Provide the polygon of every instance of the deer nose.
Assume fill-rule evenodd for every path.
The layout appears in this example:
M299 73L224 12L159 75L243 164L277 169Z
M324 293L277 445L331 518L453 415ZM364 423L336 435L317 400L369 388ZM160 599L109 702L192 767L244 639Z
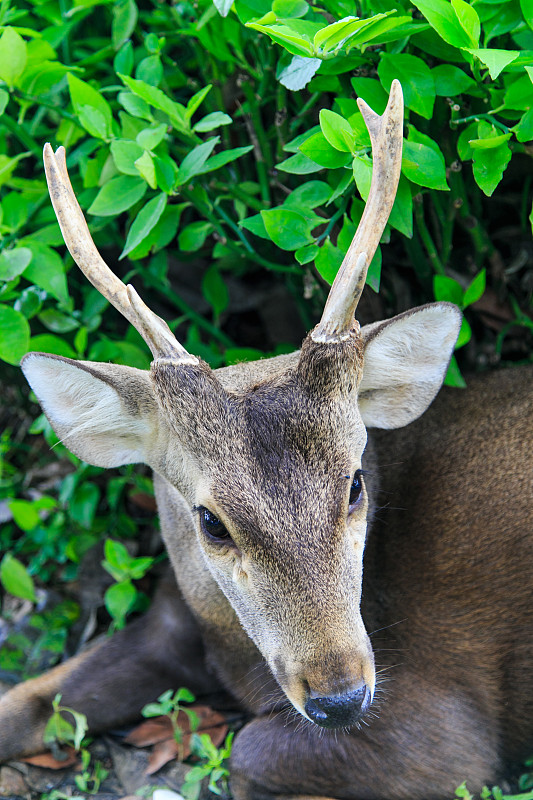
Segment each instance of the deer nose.
M363 683L360 687L347 693L328 696L324 697L316 696L311 691L304 707L306 713L311 720L321 727L329 728L350 727L357 723L363 716L369 707L371 700L370 689Z

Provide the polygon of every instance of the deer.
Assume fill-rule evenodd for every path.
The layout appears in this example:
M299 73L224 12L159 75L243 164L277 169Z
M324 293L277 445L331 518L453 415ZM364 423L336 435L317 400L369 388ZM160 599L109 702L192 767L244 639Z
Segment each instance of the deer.
M295 353L214 370L184 349L162 319L116 277L97 252L67 175L64 148L45 147L44 158L51 199L69 252L90 281L142 335L154 356L150 371L30 352L21 367L59 438L80 458L102 468L141 462L152 468L162 533L172 567L147 614L95 647L6 692L0 701L0 762L40 750L53 696L86 715L90 731L99 732L136 719L143 705L171 687L187 686L198 697L215 690L225 693L249 719L236 735L229 769L234 800L443 800L466 778L472 791L499 777L507 764L528 755L533 741L533 590L528 568L533 556L531 500L531 369L527 367L470 377L467 391L445 390L439 394L462 321L456 306L438 301L362 327L354 318L368 268L393 205L401 164L403 109L401 85L395 80L382 117L358 100L373 143L373 180L364 215L329 294L320 320Z

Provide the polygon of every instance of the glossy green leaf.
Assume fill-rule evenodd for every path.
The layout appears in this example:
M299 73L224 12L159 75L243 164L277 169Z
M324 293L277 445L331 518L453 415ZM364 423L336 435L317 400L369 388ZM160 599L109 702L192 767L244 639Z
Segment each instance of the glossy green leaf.
M140 175L149 186L153 189L157 189L156 171L154 161L150 153L145 150L141 156L135 161L135 167Z
M0 563L0 580L5 590L14 596L35 602L36 598L35 590L33 580L24 565L10 553L6 553Z
M280 248L286 250L296 250L312 241L310 225L309 221L302 215L297 212L290 209L280 208L261 211L261 215L267 232L272 241Z
M485 49L468 49L468 52L475 56L488 68L491 79L495 81L502 71L511 63L519 57L521 51L511 50Z
M119 258L122 259L144 240L155 226L160 218L166 206L167 200L167 194L162 193L151 199L141 210L132 224L129 230L125 246Z
M336 168L344 166L350 163L351 157L349 153L341 152L332 147L322 132L318 132L301 144L300 149L302 153L314 162L323 167L330 168Z
M281 84L292 91L298 91L304 88L315 75L323 62L319 59L294 55L290 63L279 72L278 79Z
M322 245L315 259L315 267L324 280L331 285L335 278L344 257L343 251L339 248L333 245L328 237Z
M250 22L246 23L246 27L252 28L268 35L272 41L283 46L290 54L307 57L314 57L315 53L312 40L312 36L322 27L319 23L308 23L309 28L303 28L301 20L284 20L284 24L262 25L262 24Z
M477 184L487 196L491 196L502 178L505 170L511 158L511 151L507 142L504 143L495 148L474 150L473 163L473 173Z
M213 227L210 222L198 221L189 224L181 231L178 237L178 243L180 251L189 252L194 252L200 249L204 244L207 237L212 231Z
M397 54L391 55L383 52L378 67L378 74L384 88L389 92L393 79L399 79L403 89L405 105L426 119L431 119L436 94L434 79L428 66L422 59L410 54Z
M193 128L194 132L208 132L219 127L228 125L232 123L231 117L223 112L218 111L206 115L195 124Z
M147 189L147 185L144 179L124 175L113 178L102 187L87 212L99 216L115 216L127 210L137 203L144 195Z
M25 69L27 60L27 47L25 41L15 29L8 26L4 30L0 38L0 79L4 81L9 87L13 87Z
M464 296L464 307L468 306L476 302L481 298L485 291L486 285L486 270L482 269L469 285L465 291Z
M188 181L196 175L201 173L202 169L217 143L220 141L220 137L213 137L213 138L194 148L183 160L179 167L177 176L178 184L182 184Z
M26 247L17 247L11 250L6 250L0 253L0 281L9 281L22 274L31 261L32 257L32 252Z
M453 97L459 94L464 93L476 88L477 84L465 71L454 65L450 64L441 64L430 70L435 83L435 92L437 96Z
M418 185L434 189L448 190L446 179L446 170L444 158L428 145L404 140L402 163L402 173L410 180Z
M324 136L332 147L339 151L351 153L355 147L355 138L354 133L349 123L342 117L338 114L328 109L322 109L319 116L321 129Z
M6 108L9 101L9 96L8 92L3 89L0 89L0 116L3 114Z
M433 287L435 300L454 303L460 307L463 307L464 294L462 286L454 279L445 275L436 275L433 279Z
M126 580L119 583L114 584L106 590L104 597L106 607L118 627L122 627L124 623L126 615L130 610L134 603L137 595L137 591L130 580Z
M136 3L132 0L115 0L112 6L112 42L115 49L120 48L125 41L130 38L135 28L138 14Z
M301 206L313 209L327 202L331 195L332 191L329 185L323 181L311 180L303 183L292 191L283 204L284 207Z
M66 303L69 297L64 265L58 253L49 247L34 240L26 239L23 244L32 251L32 260L24 272L24 277L43 289L61 302Z
M186 111L183 105L173 101L161 90L141 80L129 77L121 74L119 77L128 88L137 96L150 105L166 113L170 120L171 124L179 130L188 130L188 123L186 117Z
M38 511L34 503L24 500L12 500L8 502L9 508L18 527L25 531L30 531L37 527L40 523L40 519Z
M465 30L456 13L452 4L449 0L413 0L413 4L425 17L431 26L446 43L458 48L465 47L465 48L476 47L478 42L476 38Z
M144 149L149 150L155 149L165 137L167 131L167 127L165 124L161 124L155 127L146 128L139 132L136 138L137 144Z
M0 305L0 358L8 363L17 365L28 350L30 331L29 325L23 314L6 305Z
M318 245L310 244L312 245L307 245L300 248L295 252L295 257L299 264L303 265L315 260L318 254L320 249Z
M123 174L137 177L139 173L135 165L135 161L141 157L143 153L143 148L135 142L123 139L117 139L112 141L110 147L113 160L118 170Z
M212 88L212 84L210 84L203 88L193 95L187 104L185 115L186 119L189 121L195 112L199 107Z
M67 77L72 103L80 121L89 134L98 138L112 138L112 114L110 105L100 92L87 83L80 79L72 73L68 73Z
M253 149L253 144L241 147L235 148L223 151L214 155L207 159L200 170L197 174L203 174L218 169L227 164L232 162Z
M76 354L72 347L63 338L50 334L40 334L31 338L27 350L64 356L68 358L76 358Z

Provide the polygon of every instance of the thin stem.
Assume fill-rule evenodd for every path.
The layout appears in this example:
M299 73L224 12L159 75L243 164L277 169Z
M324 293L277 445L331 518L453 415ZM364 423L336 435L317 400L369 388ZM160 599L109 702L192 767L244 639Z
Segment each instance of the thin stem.
M200 328L227 347L234 347L234 341L210 322L191 308L176 292L166 285L163 291L165 296L192 322Z
M344 199L340 207L330 219L326 228L323 233L319 235L315 241L315 244L318 244L327 238L330 234L336 222L343 216L345 212L350 198L344 198Z
M438 255L437 249L430 234L425 221L423 205L423 200L415 201L414 206L415 216L420 237L424 245L428 257L435 272L439 274L445 274L444 267Z

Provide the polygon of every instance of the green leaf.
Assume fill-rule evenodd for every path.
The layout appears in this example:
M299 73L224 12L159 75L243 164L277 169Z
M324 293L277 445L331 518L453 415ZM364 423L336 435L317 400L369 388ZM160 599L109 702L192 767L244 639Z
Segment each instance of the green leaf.
M418 185L434 189L449 190L446 181L446 171L444 157L428 145L404 140L402 163L402 173L410 180Z
M153 189L157 188L156 173L155 165L151 154L145 150L141 156L135 162L135 166L141 176L148 185Z
M23 564L10 553L6 553L3 558L0 564L0 580L6 591L17 597L35 602L36 598L33 580L26 569Z
M188 102L186 107L185 116L188 121L190 120L195 112L196 111L212 88L212 84L210 84L204 87L192 96Z
M499 130L486 121L480 121L478 125L478 139L469 141L473 152L473 173L477 184L487 196L491 196L501 179L512 154L507 140L511 134L500 134Z
M229 13L233 4L234 0L213 0L215 6L217 10L222 17L226 17Z
M147 187L146 182L141 178L137 178L126 175L113 178L101 188L93 202L89 208L88 213L100 216L115 216L127 210L137 203L145 194Z
M27 47L25 41L14 28L8 26L4 30L0 39L0 79L4 80L9 87L13 87L24 71L27 60Z
M276 168L281 171L291 174L308 174L319 171L323 167L302 153L298 153L277 164Z
M196 132L208 132L220 126L225 126L231 124L232 120L230 116L222 112L217 111L206 115L194 125L193 130Z
M405 105L426 119L431 119L436 95L434 79L428 66L423 60L415 56L407 54L397 54L391 55L383 52L378 67L378 74L385 90L390 91L390 86L395 78L400 80L404 95Z
M32 257L32 251L25 247L17 247L11 250L6 250L0 253L0 280L5 281L9 281L22 274L31 261Z
M453 97L459 94L471 91L477 87L476 82L458 67L450 64L442 64L433 68L431 71L435 84L435 92L437 96Z
M138 65L135 72L135 78L143 81L148 85L155 87L157 87L163 78L164 70L159 55L153 54L141 60Z
M436 275L433 279L433 288L435 300L450 302L455 304L462 308L464 299L464 294L462 286L453 278L443 275Z
M298 206L313 209L327 202L332 194L332 189L328 184L322 181L312 180L303 183L295 189L290 194L283 203L284 207Z
M114 163L118 170L124 174L137 177L140 174L135 166L135 161L141 157L143 153L143 148L133 141L121 139L116 139L111 142L110 148Z
M246 23L246 27L252 28L266 34L275 42L281 45L291 54L306 57L313 57L315 53L312 40L312 36L323 27L318 23L307 23L307 28L304 24L302 20L283 20L284 24L264 25L253 22Z
M165 137L167 131L167 127L165 124L161 124L155 127L146 128L139 132L136 138L137 144L144 149L151 151L156 148Z
M409 182L404 175L401 175L395 200L388 222L394 228L410 239L413 234L413 203L411 189Z
M334 246L328 237L320 248L319 252L315 259L315 266L317 270L330 286L333 282L344 257L343 251L339 248Z
M413 4L424 15L431 26L445 42L457 48L466 47L476 47L479 39L475 38L466 31L458 17L453 5L447 0L413 0ZM465 11L462 7L460 11Z
M343 48L350 42L351 45L364 43L371 40L383 30L379 23L395 11L391 10L366 19L359 19L354 16L348 16L323 28L315 34L313 42L317 55L326 56ZM392 26L386 24L385 29Z
M213 171L237 159L241 156L253 150L253 145L248 145L223 151L207 159L203 166L198 174L204 174L208 172Z
M115 0L112 6L112 44L115 49L119 49L126 40L130 38L135 28L138 14L136 3L132 0Z
M521 51L510 50L488 49L468 49L468 52L476 57L488 68L491 79L495 80L505 68L519 57Z
M309 9L309 4L304 0L273 0L272 6L272 10L278 18L289 18L293 17L295 18L304 17L307 13Z
M340 151L349 153L354 151L355 146L355 138L354 133L349 123L342 117L338 114L328 109L322 109L319 116L321 129L324 136L331 146Z
M135 602L137 591L130 580L126 580L119 583L114 584L106 590L104 597L106 607L116 624L120 627L124 624L125 618Z
M291 91L298 91L304 88L314 76L323 62L319 59L294 55L290 63L280 70L277 77L280 83Z
M527 142L533 139L533 107L529 111L525 112L518 124L510 129L515 133L516 137L519 142Z
M533 31L533 0L520 0L520 5L524 19Z
M220 137L214 137L204 143L199 145L189 152L180 165L178 172L177 182L180 185L188 181L193 177L201 173L202 169L217 143L220 141Z
M330 168L336 168L345 166L350 162L351 158L350 154L339 151L332 147L322 132L315 134L301 144L300 149L302 153L314 162L323 167Z
M280 248L286 250L296 250L307 244L311 243L312 239L309 221L302 215L297 212L290 209L278 208L260 211L267 232L271 240Z
M68 73L67 78L72 102L81 124L89 134L98 138L112 138L112 114L110 105L101 93L88 84L81 80L72 73Z
M352 78L351 82L357 96L363 99L376 113L381 114L384 112L388 101L388 95L378 80L373 78Z
M211 222L198 221L189 224L181 231L178 237L178 243L180 251L189 252L193 252L200 249L203 245L207 237L213 229Z
M0 89L0 114L1 116L4 112L9 100L9 96L8 92L3 89Z
M76 353L68 343L63 339L51 334L40 334L31 338L27 349L32 351L41 352L64 356L68 358L76 358Z
M133 93L150 105L166 113L174 127L183 131L189 131L189 126L186 117L186 110L184 106L171 100L163 91L141 80L136 79L120 74L119 77Z
M157 223L163 212L166 206L167 200L167 195L162 193L151 199L141 210L132 224L128 234L125 246L119 258L122 259L143 241Z
M13 516L14 520L18 527L25 531L31 531L39 525L40 519L38 512L34 504L28 501L22 500L13 500L7 503Z
M473 47L477 47L479 41L481 26L479 16L475 8L464 0L452 0L450 1L461 26L470 39Z
M212 306L215 316L219 316L221 312L225 310L229 301L228 289L216 265L212 265L205 273L202 280L202 293L207 302Z
M128 113L134 117L151 121L153 118L151 113L149 104L141 98L130 92L120 92L118 95L118 101Z
M117 74L122 73L130 76L134 65L134 59L133 46L130 40L125 42L116 55L113 62L113 68Z
M485 292L486 284L486 270L482 269L472 281L465 291L463 303L465 308L466 307L478 301Z
M63 263L57 252L46 245L34 240L26 239L23 244L32 251L32 260L23 273L25 278L40 287L63 303L67 303L69 298L66 277Z
M533 105L533 85L528 75L523 75L509 85L504 97L504 104L506 109L529 110Z
M312 244L299 248L295 253L295 257L299 264L303 265L315 260L318 254L320 249L317 245Z
M452 386L458 388L466 388L467 385L461 373L455 357L456 356L452 356L448 370L444 381L445 385Z

